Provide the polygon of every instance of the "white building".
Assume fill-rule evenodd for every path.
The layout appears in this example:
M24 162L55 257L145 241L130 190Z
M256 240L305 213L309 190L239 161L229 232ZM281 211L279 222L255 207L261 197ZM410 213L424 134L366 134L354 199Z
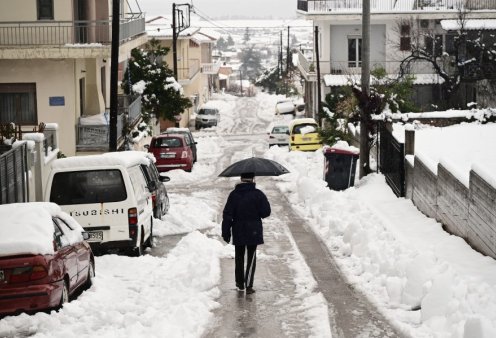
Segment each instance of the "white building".
M450 35L441 27L441 20L456 19L460 12L460 8L466 10L466 19L488 19L496 17L496 0L370 0L371 8L371 47L370 52L371 68L379 66L385 69L388 74L394 75L398 73L400 61L410 53L410 41L413 37L414 30L426 31L443 40L443 49L450 45ZM343 85L343 80L350 79L355 75L358 80L361 73L362 0L297 0L297 15L313 22L318 29L320 68L322 80L322 100L331 87ZM439 88L438 84L442 82L428 63L416 63L410 72L416 75L416 94L428 103L439 95ZM315 56L310 60L300 53L298 66L305 80L305 100L308 105L307 109L314 115L317 111L317 82Z

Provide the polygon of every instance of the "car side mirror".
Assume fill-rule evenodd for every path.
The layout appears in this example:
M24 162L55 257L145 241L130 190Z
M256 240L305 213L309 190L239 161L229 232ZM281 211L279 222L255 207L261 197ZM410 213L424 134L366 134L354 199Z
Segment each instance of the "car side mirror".
M155 181L150 181L148 184L148 190L151 192L153 192L157 190L158 189L157 184Z
M145 144L143 147L146 149L149 149L150 147L150 145L149 144Z
M161 173L160 172L159 177L160 182L168 182L170 181L170 177L166 176L166 174L165 173Z
M290 132L288 131L285 132L287 133L285 134L290 135Z
M88 240L90 237L88 232L84 231L83 230L82 235L84 240Z

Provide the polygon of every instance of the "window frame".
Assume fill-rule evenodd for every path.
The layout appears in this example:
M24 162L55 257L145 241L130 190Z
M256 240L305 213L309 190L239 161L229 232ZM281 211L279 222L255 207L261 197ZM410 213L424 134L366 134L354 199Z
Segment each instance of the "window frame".
M37 0L37 19L40 20L54 20L54 1L52 0ZM41 11L42 7L46 7L45 6L49 7L50 11L50 16L44 16L40 15L43 13ZM41 3L44 2L46 3Z
M32 116L24 121L23 115L20 107L21 103L20 101L16 103L16 110L14 113L15 117L14 121L8 120L3 121L2 117L0 115L0 123L8 123L13 122L18 125L38 125L37 100L37 89L36 83L0 83L0 94L13 94L11 95L20 94L28 94L28 99L32 99L31 103L33 107ZM22 98L13 98L16 100L22 100Z
M348 68L361 68L362 64L362 55L361 50L362 40L362 36L348 36L347 39L348 44L347 46L348 58L347 56L348 62ZM353 60L351 59L350 50L350 43L355 40L355 59Z

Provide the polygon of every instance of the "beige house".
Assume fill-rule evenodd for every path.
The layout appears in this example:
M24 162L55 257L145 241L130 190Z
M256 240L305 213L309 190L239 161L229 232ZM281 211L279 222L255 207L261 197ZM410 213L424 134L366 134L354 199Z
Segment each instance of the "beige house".
M68 156L87 151L106 151L108 147L108 128L106 121L109 106L112 0L1 0L0 5L0 124L14 122L25 130L31 130L40 123L57 123L59 130L59 149ZM132 49L147 42L143 13L132 13L127 1L121 1L121 10L119 60L119 69L123 70ZM140 99L121 96L118 123L118 136L123 124L123 112L128 110L130 120L139 119Z
M218 33L197 28L188 28L180 33L177 40L177 82L183 86L183 95L191 100L193 107L185 111L181 114L181 118L175 125L181 127L189 127L192 116L197 110L200 105L208 101L215 86L220 63L213 63L212 58L212 52L213 46L218 37ZM173 69L172 36L171 20L160 16L146 21L146 30L149 38L154 38L160 41L162 46L170 48L170 52L166 56L166 62L171 69ZM174 121L161 121L161 130L174 125Z

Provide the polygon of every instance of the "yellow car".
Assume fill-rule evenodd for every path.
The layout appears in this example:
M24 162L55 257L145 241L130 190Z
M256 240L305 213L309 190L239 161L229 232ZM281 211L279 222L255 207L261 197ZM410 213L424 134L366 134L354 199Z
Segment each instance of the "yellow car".
M290 144L290 151L314 151L322 147L322 141L318 133L318 125L314 119L310 118L301 118L292 120L289 126Z

